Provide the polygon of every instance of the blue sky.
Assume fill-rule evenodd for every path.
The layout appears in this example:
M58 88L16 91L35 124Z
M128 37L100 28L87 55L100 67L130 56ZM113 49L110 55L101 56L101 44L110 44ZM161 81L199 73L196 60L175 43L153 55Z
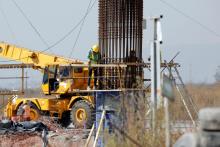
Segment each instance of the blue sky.
M175 10L159 0L144 0L144 17L147 18L154 16L164 15L164 19L162 21L162 26L164 43L162 47L164 59L169 60L179 51L181 52L176 61L181 64L180 72L185 82L192 81L198 83L210 83L214 82L214 76L217 66L220 65L220 60L219 56L220 52L219 48L220 44L220 37L215 34L220 34L220 20L218 19L220 2L219 0L186 0L182 1L172 0L165 0L177 9ZM15 0L40 33L46 42L50 45L57 41L76 25L86 12L90 0L75 1L71 0L60 1L54 0L40 0L36 1L32 0ZM0 9L4 11L4 16L0 11L0 40L35 50L43 50L47 47L36 34L26 20L15 6L11 0L0 0ZM88 51L92 45L98 42L98 11L97 2L86 19L78 41L74 49L73 48L79 28L79 27L69 36L65 40L48 52L68 57L73 49L72 58L80 59L86 62L86 56ZM152 39L152 22L148 21L147 30L144 30L144 41L143 45L144 51L143 57L146 61L150 54L150 42ZM39 83L41 82L39 73L32 72L29 70L29 75L39 77L29 79L29 83ZM193 21L177 11L177 10L183 12L194 19ZM198 22L215 32L214 33L198 24ZM6 72L2 72L1 76L10 75ZM7 24L7 20L10 25L10 28Z

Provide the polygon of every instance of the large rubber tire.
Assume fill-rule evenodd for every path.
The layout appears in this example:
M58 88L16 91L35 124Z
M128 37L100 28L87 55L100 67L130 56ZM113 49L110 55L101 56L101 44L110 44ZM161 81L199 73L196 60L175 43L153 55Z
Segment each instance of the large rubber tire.
M79 100L81 101L77 101L72 107L71 114L71 118L73 125L75 125L76 128L86 128L90 129L92 126L94 122L94 108L91 104L84 100Z
M39 108L38 110L37 106L32 103L31 103L27 105L31 106L29 107L31 108L31 112L29 113L31 113L31 117L30 120L35 121L36 121L40 118L41 114ZM25 105L23 104L19 106L17 110L17 115L23 115L24 111L23 106Z
M60 120L62 127L66 127L65 128L69 126L71 123L70 115L70 111L65 111L67 112L63 112L62 117L62 119Z

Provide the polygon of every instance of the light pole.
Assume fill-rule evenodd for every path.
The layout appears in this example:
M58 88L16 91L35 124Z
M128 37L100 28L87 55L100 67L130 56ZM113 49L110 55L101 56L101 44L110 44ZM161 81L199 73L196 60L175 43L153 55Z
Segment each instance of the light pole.
M154 24L154 38L151 47L151 93L152 111L152 121L153 133L155 137L156 129L157 119L156 119L158 104L160 104L161 100L161 56L160 45L162 44L162 40L161 23L161 19L163 18L162 14L160 17L154 17L150 19L153 20Z

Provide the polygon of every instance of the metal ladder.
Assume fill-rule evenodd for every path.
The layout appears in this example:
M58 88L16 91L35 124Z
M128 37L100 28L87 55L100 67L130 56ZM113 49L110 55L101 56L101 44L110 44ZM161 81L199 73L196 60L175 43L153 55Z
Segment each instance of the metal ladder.
M177 67L174 66L171 71L171 76L173 79L175 86L175 87L180 95L181 100L185 108L187 113L191 120L194 126L196 127L195 117L196 118L198 114L198 108L194 101L193 100L186 87L183 81L177 68Z

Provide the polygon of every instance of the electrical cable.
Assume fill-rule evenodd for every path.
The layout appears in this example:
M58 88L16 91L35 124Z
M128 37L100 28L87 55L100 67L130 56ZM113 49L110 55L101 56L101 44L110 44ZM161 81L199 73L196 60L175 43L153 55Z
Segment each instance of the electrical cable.
M50 49L51 48L52 48L60 43L64 40L76 30L80 24L84 21L85 17L87 17L87 16L90 12L92 10L92 6L87 13L86 11L86 13L76 25L69 31L61 38L57 41L51 45L49 45L51 46L46 49L42 51L46 51Z
M191 16L185 13L172 5L166 1L164 0L158 0L161 2L166 5L170 8L176 11L177 12L190 20L201 27L202 28L211 33L220 38L220 34L219 34L213 30L211 29L207 26L203 24Z
M212 33L218 37L220 37L220 35L214 31L212 30L208 27L204 25L190 16L181 11L169 3L163 0L158 0L165 4L169 7L176 11L182 15L186 17L195 23L199 25L203 28L211 33ZM72 34L73 30L74 32L76 28L84 21L85 17L87 17L88 13L91 11L92 7L90 9L80 21L68 32L60 39L54 43L44 50L40 51L40 53L42 53L52 48L60 43L64 40L71 34ZM12 59L14 60L0 61L1 62L8 62L20 60L21 59ZM31 24L32 24L31 26L35 28L34 30L38 32L37 30L30 21L27 21ZM23 16L26 16L21 9L20 9L22 13L23 14L25 15ZM16 6L16 3L14 0L12 0L15 4ZM27 18L27 20L30 20L26 17L24 18ZM37 33L37 34L41 36L41 35ZM17 6L19 7L18 4ZM29 57L24 57L27 58Z
M83 21L91 11L94 5L97 0L95 0L95 2L93 4L82 18L83 19L79 19L81 20L69 31L61 38L47 48L39 52L39 53L43 53L47 51L48 50L49 50L57 45L67 38L67 37L73 33ZM15 59L4 61L0 61L0 63L4 63L16 61L20 61L19 60L28 58L30 57L26 57L22 58Z
M33 24L31 21L24 12L21 8L15 1L16 0L12 0L12 1L17 8L23 16L27 21L32 28L41 40L44 44L47 48L49 45L48 44L37 29Z
M7 26L11 34L13 41L14 39L16 43L17 41L15 40L17 40L15 36L15 34L10 24L4 11L2 7L1 6L1 0L0 3L0 11L2 15L5 20Z
M70 53L69 58L73 56L72 55L74 51L79 38L85 22L85 20L88 15L89 10L91 10L94 6L97 0L96 0L92 3L92 2L92 0L90 0L87 10L86 9L86 14L83 20L78 33L75 41L72 49ZM89 6L91 5L91 7ZM93 5L90 4L93 3L91 4Z

